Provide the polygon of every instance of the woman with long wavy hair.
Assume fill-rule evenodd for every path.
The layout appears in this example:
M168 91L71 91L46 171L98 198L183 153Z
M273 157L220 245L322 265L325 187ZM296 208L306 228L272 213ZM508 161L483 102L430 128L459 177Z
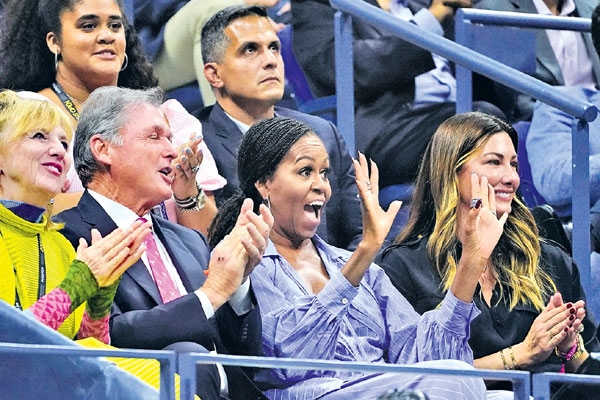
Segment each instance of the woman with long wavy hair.
M588 351L597 351L600 347L596 334L596 322L585 309L585 296L579 280L579 273L570 256L554 243L540 238L533 216L518 195L519 184L516 130L497 118L481 113L473 112L453 116L443 123L435 133L423 158L416 184L409 221L394 243L380 254L378 261L396 286L420 313L437 308L454 280L463 246L465 219L469 209L480 206L480 200L469 197L472 175L487 180L490 192L487 206L490 212L499 218L508 214L504 230L481 275L474 299L482 314L472 322L470 344L473 349L476 367L491 369L524 369L532 371L552 371L583 372L593 366Z

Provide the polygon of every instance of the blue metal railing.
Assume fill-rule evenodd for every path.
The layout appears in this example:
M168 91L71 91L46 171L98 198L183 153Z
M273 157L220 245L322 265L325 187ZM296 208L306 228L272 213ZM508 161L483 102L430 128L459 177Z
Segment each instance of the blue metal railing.
M428 368L412 365L403 365L372 363L345 363L337 361L326 361L301 359L218 355L201 353L179 353L179 371L181 379L181 400L191 400L193 396L193 389L195 385L195 365L199 363L206 364L220 363L226 365L231 365L249 367L287 369L336 370L355 371L366 373L406 373L433 374L449 376L463 376L477 377L485 379L507 381L512 382L516 400L522 400L529 399L530 389L530 374L524 371L486 370L470 369L466 370L435 368Z
M160 362L160 390L156 392L157 396L160 400L168 400L175 399L175 374L177 366L177 357L176 353L169 351L135 350L127 349L118 349L114 350L104 349L93 349L71 346L39 344L7 343L0 342L0 360L8 355L35 355L36 357L47 356L57 357L58 359L66 357L108 357L131 358L155 359ZM124 389L116 395L124 395L125 385ZM135 386L130 386L130 390L135 390ZM57 362L57 368L61 364ZM133 375L131 379L137 379ZM61 382L55 382L55 384L61 384ZM45 377L38 377L39 380Z
M555 107L575 117L576 121L573 126L573 152L574 178L585 180L587 173L587 182L574 187L573 198L573 237L578 239L574 240L573 257L579 266L583 287L589 292L591 288L589 214L589 123L596 118L598 110L593 104L557 92L553 87L470 49L420 28L414 24L397 18L379 8L361 1L349 0L330 0L333 7L339 10L335 15L336 79L338 114L338 126L347 143L352 155L355 151L353 69L352 38L352 18L359 18L410 43L442 56L458 65L466 68ZM530 14L527 18L535 17Z

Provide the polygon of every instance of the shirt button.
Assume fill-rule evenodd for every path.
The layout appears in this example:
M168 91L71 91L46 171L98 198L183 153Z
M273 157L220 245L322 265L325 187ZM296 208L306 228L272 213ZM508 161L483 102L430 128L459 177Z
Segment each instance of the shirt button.
M344 303L344 305L348 304L348 300L347 298L343 298L341 301L343 305Z

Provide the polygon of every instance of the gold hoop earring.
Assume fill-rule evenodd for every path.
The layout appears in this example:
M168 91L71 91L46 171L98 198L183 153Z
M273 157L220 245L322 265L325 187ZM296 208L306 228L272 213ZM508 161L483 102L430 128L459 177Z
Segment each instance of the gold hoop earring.
M124 64L120 70L121 71L125 70L127 68L128 64L128 56L125 52L124 57Z

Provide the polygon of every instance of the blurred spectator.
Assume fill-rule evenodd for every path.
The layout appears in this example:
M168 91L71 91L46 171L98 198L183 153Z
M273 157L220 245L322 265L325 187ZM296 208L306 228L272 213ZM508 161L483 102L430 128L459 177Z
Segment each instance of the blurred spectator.
M526 146L534 183L537 190L554 209L559 217L564 221L570 221L572 213L571 207L572 201L572 125L574 117L544 103L536 102L532 120L527 137ZM590 142L589 154L590 174L590 204L596 203L600 198L600 135L595 134L600 128L600 119L596 118L589 126L590 132L589 138ZM574 97L591 102L596 106L600 106L600 91L595 87L585 86L570 86L558 88L563 92ZM600 51L600 9L596 8L592 14L591 36L595 47L594 56Z
M536 55L536 71L532 76L554 86L580 86L594 90L600 81L600 61L593 45L591 35L585 32L550 30L537 30ZM474 0L475 8L502 11L529 13L551 16L569 16L590 18L598 0ZM504 103L500 106L506 114L510 121L523 120L531 120L534 108L535 99L527 95L518 93L501 85L495 85L498 99Z
M570 221L572 213L572 125L574 117L544 103L536 102L534 111L526 142L526 147L535 187L562 220L566 222ZM590 167L590 204L594 203L600 199L600 135L596 134L600 128L600 119L597 118L589 124L590 155L589 159ZM570 87L559 87L556 89L577 99L588 101L600 107L600 94L599 90L575 86Z
M429 139L442 121L455 114L456 83L448 61L410 44L369 25L358 18L353 18L353 25L356 137L357 148L381 166L380 185L384 187L393 184L412 182ZM330 6L328 0L292 0L293 45L296 58L305 72L314 95L318 97L335 94L334 22L333 17L336 10ZM471 6L471 0L442 1L433 0L428 8L415 2L389 1L364 0L365 5L381 6L401 18L411 21L421 28L440 35L451 31L454 12L458 7ZM498 108L486 102L474 102L475 109L505 117Z

